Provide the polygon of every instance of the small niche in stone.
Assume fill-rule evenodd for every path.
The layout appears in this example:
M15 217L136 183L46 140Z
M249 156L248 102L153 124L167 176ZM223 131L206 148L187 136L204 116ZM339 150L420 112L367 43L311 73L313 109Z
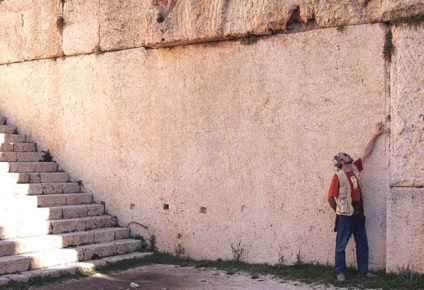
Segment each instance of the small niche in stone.
M201 207L200 209L200 213L206 214L207 212L207 208L205 207Z
M164 211L165 210L169 210L169 204L166 204L166 202L163 206Z

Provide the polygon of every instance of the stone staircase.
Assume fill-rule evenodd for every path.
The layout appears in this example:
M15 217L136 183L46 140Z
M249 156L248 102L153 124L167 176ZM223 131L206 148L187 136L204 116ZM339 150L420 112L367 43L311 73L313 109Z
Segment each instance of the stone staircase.
M37 144L26 141L24 136L19 135L15 126L6 124L6 118L0 116L0 286L13 282L26 283L36 277L49 277L89 270L119 261L141 257L149 253L140 253L141 240L131 239L129 229L118 227L117 218L106 214L104 205L93 203L93 194L83 193L78 182L70 182L68 173L58 171L57 162L42 162L46 153L37 152Z

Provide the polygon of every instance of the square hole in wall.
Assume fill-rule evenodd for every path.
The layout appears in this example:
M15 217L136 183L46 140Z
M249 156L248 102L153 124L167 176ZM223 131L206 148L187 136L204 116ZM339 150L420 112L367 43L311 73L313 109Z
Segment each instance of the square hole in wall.
M200 213L206 214L207 212L207 208L205 207L201 207L200 209Z
M169 204L165 204L167 203L163 204L163 209L165 210L169 210Z

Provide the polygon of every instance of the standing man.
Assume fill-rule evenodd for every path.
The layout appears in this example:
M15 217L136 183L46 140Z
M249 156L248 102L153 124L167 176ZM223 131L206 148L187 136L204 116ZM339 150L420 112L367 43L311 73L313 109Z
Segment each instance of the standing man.
M345 250L352 233L354 237L356 248L357 267L359 273L362 277L369 278L375 277L375 275L369 272L368 265L369 252L368 247L368 243L365 226L365 219L362 194L363 187L360 173L363 169L363 162L369 157L375 146L376 141L384 130L382 122L378 122L375 126L373 135L371 139L363 150L359 158L354 161L349 154L341 152L334 157L334 165L338 168L338 172L333 176L328 193L328 201L333 210L336 212L336 220L335 231L337 231L336 239L335 260L335 269L337 276L337 280L342 282L346 280L345 274L346 266Z

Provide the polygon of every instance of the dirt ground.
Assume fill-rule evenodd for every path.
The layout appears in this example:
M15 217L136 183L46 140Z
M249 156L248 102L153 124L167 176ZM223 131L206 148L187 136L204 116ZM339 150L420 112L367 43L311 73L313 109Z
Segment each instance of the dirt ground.
M98 275L91 277L78 280L69 280L65 282L39 287L32 287L33 290L126 290L134 289L149 290L166 290L177 289L192 290L196 289L209 290L223 289L240 290L248 290L252 289L259 290L285 289L289 290L312 289L320 290L325 289L347 289L345 288L337 288L332 286L318 285L308 285L296 282L284 281L265 276L254 279L249 274L239 274L229 275L225 272L211 269L205 269L189 267L182 267L171 265L149 265L113 274L105 275Z

